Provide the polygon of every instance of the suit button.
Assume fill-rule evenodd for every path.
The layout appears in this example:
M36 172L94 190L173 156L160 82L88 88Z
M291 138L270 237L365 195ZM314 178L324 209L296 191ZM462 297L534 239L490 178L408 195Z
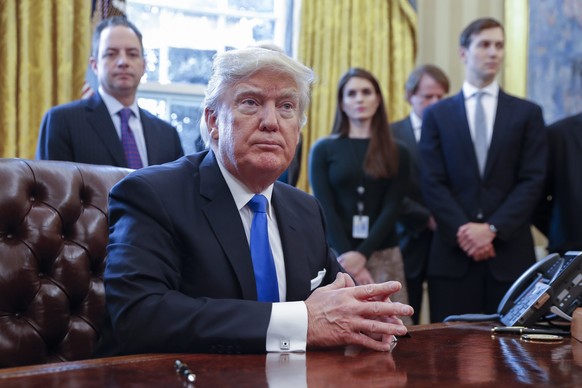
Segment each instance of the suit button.
M484 217L482 212L480 210L476 215L477 220L483 220Z

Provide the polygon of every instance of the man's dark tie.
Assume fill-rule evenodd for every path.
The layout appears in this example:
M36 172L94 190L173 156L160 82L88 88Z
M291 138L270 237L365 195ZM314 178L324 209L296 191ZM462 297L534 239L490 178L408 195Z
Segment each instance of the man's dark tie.
M129 119L132 113L130 108L124 108L119 111L119 113L121 120L121 138L122 144L127 162L129 168L136 169L142 168L143 166L134 136L129 126Z
M277 277L272 253L269 242L268 233L268 223L266 211L268 201L266 197L257 193L247 204L254 213L250 233L250 248L256 282L258 301L273 302L278 302L279 298Z
M488 149L487 138L487 126L485 114L482 102L482 98L485 92L479 91L475 94L476 100L474 122L475 136L474 145L479 169L481 176L483 176L486 162Z

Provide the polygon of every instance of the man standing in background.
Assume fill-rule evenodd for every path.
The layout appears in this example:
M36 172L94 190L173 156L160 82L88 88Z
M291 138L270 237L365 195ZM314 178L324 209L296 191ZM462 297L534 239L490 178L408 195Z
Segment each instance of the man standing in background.
M547 132L549 148L548 169L546 184L542 205L536 215L536 227L548 237L548 251L563 254L570 250L582 251L582 204L580 200L582 196L582 183L580 169L582 162L582 113L562 119L549 126Z
M539 105L505 94L496 81L504 56L504 28L498 21L490 18L484 18L473 21L465 28L460 37L460 56L465 65L465 80L461 92L428 108L424 114L420 144L422 167L422 188L426 203L436 220L437 226L431 247L427 272L429 289L431 321L441 321L449 315L469 313L496 313L499 302L510 286L535 260L534 246L530 226L531 217L541 195L546 169L547 149L542 111Z
M141 32L123 16L115 16L101 22L96 29L93 39L92 55L89 63L97 76L100 90L88 99L77 101L51 108L45 115L41 124L36 159L58 160L136 168L169 162L183 156L183 151L177 131L172 126L139 107L136 98L137 89L145 70L145 63Z
M403 201L401 213L397 225L399 242L403 257L410 304L414 309L413 322L418 325L423 293L423 286L426 276L426 265L433 232L436 227L435 219L425 205L420 186L420 158L417 144L420 140L423 113L425 108L442 99L449 91L449 80L445 73L439 68L433 65L427 64L418 67L411 72L405 85L406 100L410 103L412 110L409 116L402 120L391 124L391 128L395 137L409 149L411 157L411 173L407 195Z

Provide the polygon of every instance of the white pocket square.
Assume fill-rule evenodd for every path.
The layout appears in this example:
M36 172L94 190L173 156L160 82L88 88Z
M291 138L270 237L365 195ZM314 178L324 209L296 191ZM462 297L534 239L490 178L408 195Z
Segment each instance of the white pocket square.
M326 273L326 269L322 269L324 270L319 271L316 277L310 281L311 283L311 291L312 291L320 285Z

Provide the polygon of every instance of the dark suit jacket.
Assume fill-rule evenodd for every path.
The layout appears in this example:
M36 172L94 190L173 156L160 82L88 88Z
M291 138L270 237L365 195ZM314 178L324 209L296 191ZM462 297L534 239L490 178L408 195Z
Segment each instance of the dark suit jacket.
M401 213L397 225L397 230L399 238L399 243L404 260L406 276L412 278L418 277L423 271L425 267L432 237L432 232L426 227L430 216L430 212L425 206L420 184L420 157L410 117L408 117L400 121L391 124L391 129L395 138L406 146L410 153L411 159L411 171L407 194L403 201L401 208Z
M51 108L45 115L42 121L36 155L36 159L71 161L83 163L109 165L127 167L122 144L106 106L97 92L88 99L80 100ZM177 131L169 124L141 108L140 114L146 146L149 165L160 164L175 160L184 154Z
M487 222L496 226L498 231L494 244L496 256L488 261L491 273L499 281L509 282L514 280L535 261L535 257L530 225L532 213L540 198L546 170L547 149L541 108L533 103L508 95L500 90L492 138L488 153L484 176L480 176L466 114L463 92L434 104L425 111L420 146L423 173L422 186L426 202L436 219L438 226L431 249L428 271L429 275L457 277L462 277L468 268L470 260L457 245L456 234L459 227L468 222Z
M541 207L536 215L536 226L549 238L548 251L563 253L569 250L582 250L582 175L580 171L582 164L582 112L580 114L563 119L549 126L547 131L549 147L548 172L545 193Z
M266 336L272 304L258 301L250 251L238 210L211 150L184 157L172 163L136 170L112 189L110 201L110 242L104 278L107 306L117 343L102 353L182 352L217 352L232 353L265 352ZM321 285L332 282L340 268L326 243L323 213L317 201L311 196L286 184L275 182L271 203L276 213L285 261L287 288L287 301L305 300L311 293L310 280L316 278L320 270L327 269Z

